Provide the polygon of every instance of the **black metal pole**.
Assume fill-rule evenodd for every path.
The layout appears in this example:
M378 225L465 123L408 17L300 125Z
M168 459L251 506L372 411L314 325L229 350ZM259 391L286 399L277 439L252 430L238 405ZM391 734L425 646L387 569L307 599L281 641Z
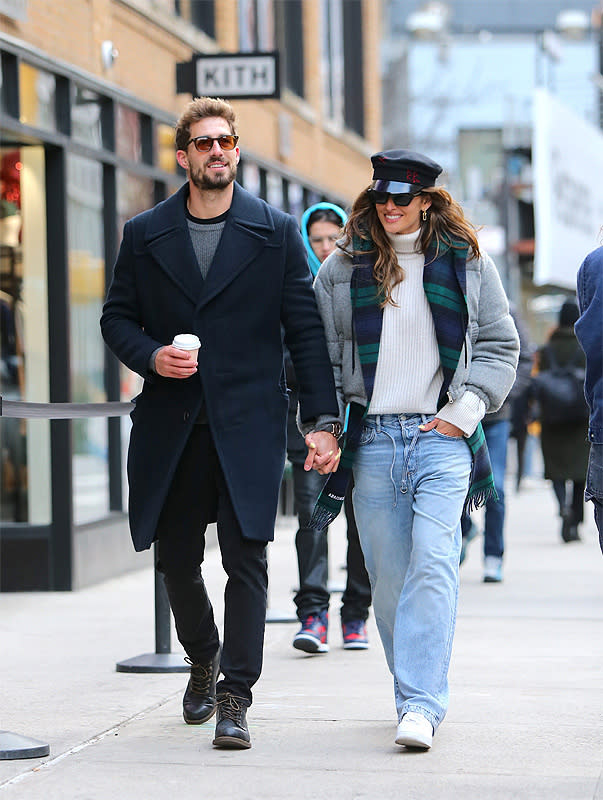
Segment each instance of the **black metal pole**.
M142 673L187 672L189 668L181 654L175 654L171 652L171 611L163 577L157 568L157 545L154 544L154 571L155 645L155 653L147 653L116 663L117 672Z
M163 576L157 568L157 552L155 549L155 632L156 654L166 654L171 653L171 610Z

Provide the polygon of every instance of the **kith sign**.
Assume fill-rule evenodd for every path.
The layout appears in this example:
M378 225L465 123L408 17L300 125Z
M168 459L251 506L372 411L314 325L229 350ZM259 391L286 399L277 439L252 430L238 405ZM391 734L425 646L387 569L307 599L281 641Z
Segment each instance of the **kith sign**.
M278 52L265 52L261 53L243 53L206 56L195 55L191 61L177 64L177 93L189 93L195 96L218 96L226 98L249 99L278 99L280 95L278 63Z

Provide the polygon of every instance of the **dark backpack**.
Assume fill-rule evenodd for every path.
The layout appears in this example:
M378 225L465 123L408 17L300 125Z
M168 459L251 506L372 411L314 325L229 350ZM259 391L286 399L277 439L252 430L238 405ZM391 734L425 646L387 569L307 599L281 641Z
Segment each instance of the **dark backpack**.
M545 423L579 422L588 420L589 410L584 395L585 368L576 363L580 355L578 347L570 360L565 365L560 366L555 357L552 347L546 346L544 350L548 359L549 367L535 375L532 379L532 396L537 401L539 408L538 418Z

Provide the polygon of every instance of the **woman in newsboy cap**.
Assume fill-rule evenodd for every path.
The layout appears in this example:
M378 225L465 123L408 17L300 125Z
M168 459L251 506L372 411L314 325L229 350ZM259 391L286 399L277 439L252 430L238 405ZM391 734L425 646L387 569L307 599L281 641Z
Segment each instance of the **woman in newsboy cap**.
M495 491L481 421L485 413L499 408L513 384L519 349L518 337L496 267L479 246L473 226L464 217L462 208L444 188L434 185L443 168L426 156L407 150L393 150L372 155L373 182L357 196L337 250L323 262L314 284L329 344L342 413L347 423L338 470L333 471L318 501L313 518L318 528L330 523L339 510L352 470L355 483L353 501L364 555L371 582L376 621L394 683L398 727L395 740L398 745L428 749L448 707L448 670L456 618L462 511L482 504Z

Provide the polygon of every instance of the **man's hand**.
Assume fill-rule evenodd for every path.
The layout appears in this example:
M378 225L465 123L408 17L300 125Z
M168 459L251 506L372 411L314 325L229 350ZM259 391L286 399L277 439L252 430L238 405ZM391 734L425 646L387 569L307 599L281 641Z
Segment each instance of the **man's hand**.
M170 378L183 379L188 378L194 374L197 370L197 362L193 355L188 351L182 350L169 345L161 348L157 353L155 360L155 370L159 375Z
M313 468L317 470L320 474L328 474L337 470L341 453L337 440L331 433L324 431L315 431L305 436L305 442L308 447L308 454L304 464L304 470L309 471Z
M441 434L454 438L461 438L464 436L464 432L456 426L450 423L435 417L434 419L419 426L420 430L424 432L431 430L434 428Z

